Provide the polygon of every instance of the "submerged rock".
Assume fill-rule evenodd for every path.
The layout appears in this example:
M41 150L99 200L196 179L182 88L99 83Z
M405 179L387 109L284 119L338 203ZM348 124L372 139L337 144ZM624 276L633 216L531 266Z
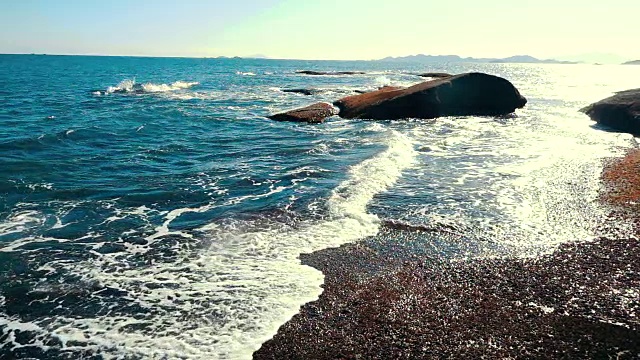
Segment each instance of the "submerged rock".
M518 108L523 108L527 101L509 81L503 78L482 73L467 73L446 78L424 82L404 89L396 89L392 87L360 95L348 96L333 103L340 109L340 116L349 119L356 118L365 119L388 120L410 118L430 119L445 116L465 116L469 115L488 116L506 115L513 112Z
M316 89L307 89L300 88L296 89L283 89L280 91L287 93L297 93L305 95L312 95L316 94L320 92L320 90Z
M331 72L315 71L307 70L303 70L301 71L296 71L297 74L310 75L317 75L315 76L324 75L356 75L365 74L365 72L357 71L343 71Z
M603 125L619 131L626 132L636 135L640 135L640 89L634 89L616 93L615 95L585 107L581 111L588 115L591 119Z
M309 123L322 123L326 118L337 114L336 109L331 104L325 103L317 103L306 107L285 112L269 116L270 119L278 121L304 122Z

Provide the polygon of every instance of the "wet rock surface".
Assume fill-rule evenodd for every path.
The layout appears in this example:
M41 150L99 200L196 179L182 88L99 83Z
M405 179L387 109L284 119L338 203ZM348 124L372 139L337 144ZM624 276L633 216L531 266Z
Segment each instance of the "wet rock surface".
M580 111L587 114L592 120L596 121L600 124L618 131L631 133L635 135L640 135L640 89L634 89L616 93L615 95L590 105Z
M303 108L291 110L286 112L269 116L270 119L278 121L302 122L307 123L322 123L326 118L337 114L336 109L331 104L325 103L317 103Z
M620 209L633 213L640 214L640 149L631 149L623 158L610 160L602 174L602 179L607 190L601 194L601 199L606 202Z
M327 274L325 290L319 301L305 305L300 312L254 355L255 359L348 359L439 358L517 357L534 358L605 358L619 354L621 358L636 358L640 352L640 324L638 320L638 290L640 286L640 245L637 239L600 239L591 243L564 245L552 255L530 260L482 260L453 264L431 259L402 265L400 270L379 274L363 281L351 275L342 275L327 268L350 270L370 251L354 246L346 246L336 250L329 256L318 255L319 259L305 259L305 263L317 266Z
M396 97L402 95L404 88L390 86L386 86L377 90L363 93L359 95L348 96L333 103L340 109L340 116L344 118L355 118L373 104L377 104Z

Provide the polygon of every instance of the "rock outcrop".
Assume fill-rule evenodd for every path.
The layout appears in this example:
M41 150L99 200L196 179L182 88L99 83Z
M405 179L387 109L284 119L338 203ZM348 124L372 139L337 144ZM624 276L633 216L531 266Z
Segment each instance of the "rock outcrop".
M317 103L306 107L285 112L269 116L270 119L278 121L304 122L309 123L322 123L326 118L337 114L336 109L331 104L325 103Z
M378 104L391 99L401 96L402 92L407 88L400 88L387 86L377 90L356 95L345 97L333 103L340 109L340 116L347 119L356 118L361 114L365 112L367 108L375 104Z
M615 95L590 105L580 111L588 115L592 120L596 121L600 124L618 131L630 133L636 135L640 135L640 89L634 89L616 93Z
M399 89L391 87L364 94L346 97L333 103L340 109L340 116L349 119L353 118L379 120L390 120L408 118L430 119L445 116L495 116L513 113L515 109L524 107L527 101L508 80L495 76L482 73L466 73L445 78L421 83L404 89Z

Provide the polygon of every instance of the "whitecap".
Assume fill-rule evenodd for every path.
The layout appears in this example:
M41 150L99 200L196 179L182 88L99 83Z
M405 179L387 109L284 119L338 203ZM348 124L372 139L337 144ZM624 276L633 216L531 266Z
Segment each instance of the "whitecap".
M45 221L45 217L37 211L33 210L26 210L24 211L20 211L9 215L4 221L0 223L0 236L23 232L29 229L42 225Z
M379 86L379 87L383 86L387 86L391 85L391 80L389 77L385 76L379 76L374 79L375 84Z
M184 89L187 89L194 86L200 83L196 82L176 81L176 82L169 84L162 84L146 83L142 85L142 89L146 92L152 93L161 92L167 92Z
M107 95L108 94L119 92L129 92L133 91L135 83L135 79L127 79L123 80L115 86L109 86L106 91Z
M178 81L168 84L156 84L151 82L140 84L136 83L135 79L125 79L115 86L108 87L105 94L122 93L157 93L170 92L178 90L187 89L200 84L199 82L185 81Z

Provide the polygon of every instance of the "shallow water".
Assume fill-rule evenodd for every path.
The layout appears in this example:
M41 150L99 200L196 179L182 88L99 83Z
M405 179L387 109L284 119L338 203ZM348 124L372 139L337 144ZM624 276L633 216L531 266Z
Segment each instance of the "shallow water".
M0 56L0 287L0 357L58 359L94 358L115 359L246 359L306 302L317 299L324 276L316 270L299 264L298 254L376 236L384 219L430 226L449 225L464 236L465 248L443 246L446 257L489 256L531 256L565 242L592 238L595 223L608 211L596 203L602 160L635 145L633 136L599 130L577 109L619 90L637 87L639 67L625 66L481 64L433 66L362 62L27 56ZM331 101L359 90L371 90L383 85L409 85L422 80L410 73L482 71L509 78L530 102L515 117L493 118L473 117L371 122L333 118L320 126L273 122L264 116L317 101ZM367 70L366 76L303 76L295 70ZM281 92L286 88L322 89L312 96Z

